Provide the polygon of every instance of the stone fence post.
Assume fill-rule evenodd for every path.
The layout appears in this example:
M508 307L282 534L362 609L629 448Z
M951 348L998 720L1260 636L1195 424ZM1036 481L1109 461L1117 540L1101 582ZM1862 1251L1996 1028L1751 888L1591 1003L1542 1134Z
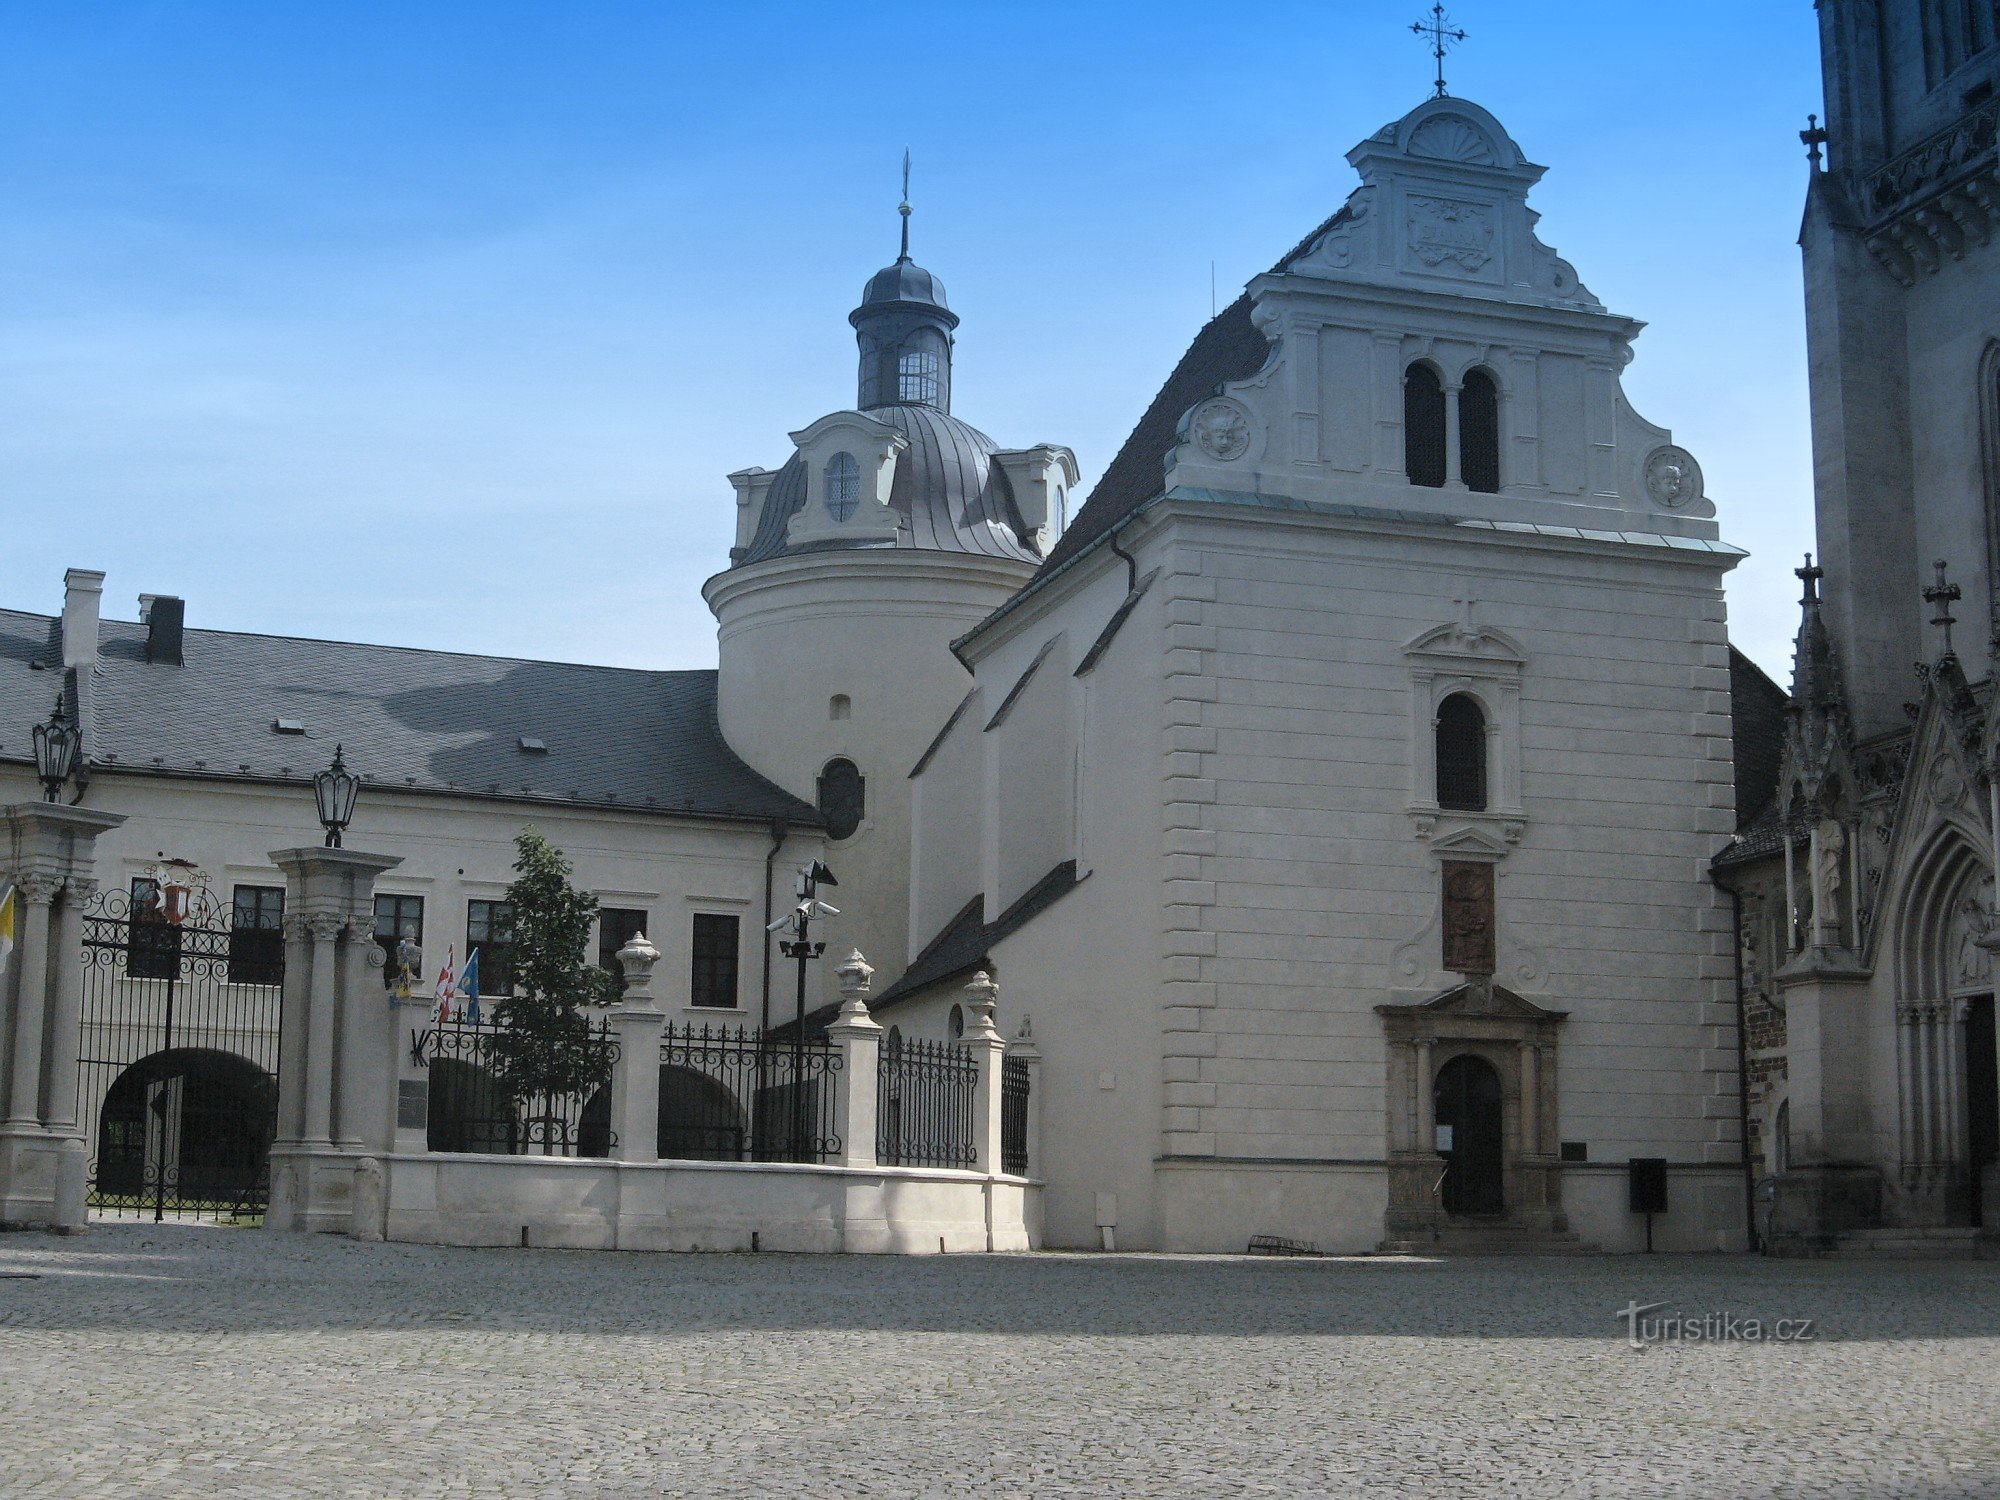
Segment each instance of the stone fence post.
M1032 1035L1030 1018L1024 1014L1020 1032L1006 1044L1005 1058L1023 1063L1028 1083L1025 1142L1027 1165L1026 1176L1037 1176L1041 1170L1041 1126L1042 1116L1041 1071L1043 1055Z
M642 932L630 940L616 955L625 976L625 992L611 1016L618 1049L611 1085L612 1155L621 1162L656 1162L658 1157L661 1034L666 1018L652 996L652 971L662 955Z
M828 1026L827 1035L841 1057L841 1067L835 1083L835 1131L842 1144L836 1164L846 1167L873 1167L877 1165L879 1050L882 1028L871 1018L866 1002L874 971L857 948L836 970L844 1002L836 1020Z
M272 1186L265 1227L275 1230L348 1231L356 1166L366 1157L390 1153L396 1142L396 1091L399 1026L395 997L381 984L382 955L373 938L374 883L381 874L401 863L400 858L337 848L309 846L271 852L270 859L286 875L286 961L282 994L278 1131L270 1154Z
M1000 1172L1002 1160L1003 1108L1001 1071L1007 1044L994 1025L994 1012L999 988L987 973L980 970L964 988L965 1030L958 1042L972 1053L976 1068L973 1114L974 1171L990 1174Z
M0 1168L0 1226L47 1225L63 1231L81 1229L85 1218L87 1151L76 1119L82 985L82 926L84 909L95 894L95 839L126 821L123 816L51 803L22 803L0 808L0 891L15 889L15 947L0 971Z

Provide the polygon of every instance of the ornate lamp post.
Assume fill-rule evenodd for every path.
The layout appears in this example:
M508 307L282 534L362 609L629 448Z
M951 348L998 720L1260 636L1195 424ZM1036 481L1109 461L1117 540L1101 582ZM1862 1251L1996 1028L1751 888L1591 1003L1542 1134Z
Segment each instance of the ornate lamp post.
M59 692L50 720L33 728L32 737L38 776L43 785L45 800L53 804L60 800L63 787L73 772L79 744L78 730L65 718L62 696Z
M361 779L347 771L342 760L342 746L337 745L335 755L329 768L313 776L313 788L319 818L326 830L325 847L342 848L342 833L351 820Z
M794 1026L791 1112L792 1120L790 1146L793 1159L806 1160L804 1135L804 1027L808 961L823 955L826 944L810 938L810 924L816 916L837 914L838 910L818 899L819 887L839 884L828 867L816 858L800 870L795 886L799 898L792 912L772 925L773 929L790 926L794 935L779 945L784 956L797 962L796 1010Z

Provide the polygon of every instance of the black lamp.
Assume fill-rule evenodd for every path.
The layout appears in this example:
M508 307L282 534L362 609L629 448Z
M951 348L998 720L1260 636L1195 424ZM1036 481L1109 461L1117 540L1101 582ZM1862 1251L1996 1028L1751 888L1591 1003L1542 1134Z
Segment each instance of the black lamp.
M32 737L38 776L44 787L45 800L54 804L60 800L62 789L73 771L79 744L78 729L65 718L61 693L48 723L34 725Z
M313 776L313 787L319 818L326 830L325 847L342 848L342 832L351 820L361 779L347 772L342 759L342 746L338 745L331 766Z

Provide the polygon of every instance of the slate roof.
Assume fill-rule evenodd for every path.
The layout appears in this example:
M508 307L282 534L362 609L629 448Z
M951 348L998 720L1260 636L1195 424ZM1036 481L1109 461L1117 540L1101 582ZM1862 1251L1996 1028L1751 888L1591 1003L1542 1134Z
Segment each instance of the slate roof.
M652 671L566 664L213 630L186 630L182 667L145 660L146 626L107 620L101 626L100 663L91 680L92 722L86 726L85 752L101 770L301 784L330 761L336 742L367 788L431 792L708 817L777 818L817 827L818 811L756 774L729 749L718 730L715 671ZM64 674L56 618L0 609L0 760L32 760L30 727L47 717ZM301 722L304 734L274 732L279 718ZM523 751L522 737L542 740L546 754Z
M1193 405L1218 392L1225 383L1249 378L1260 370L1272 352L1272 344L1252 323L1250 295L1246 291L1203 326L1137 423L1050 554L1039 578L1056 570L1164 490L1164 459L1176 444L1179 420ZM1306 236L1271 267L1271 274L1283 273L1347 215L1345 205Z
M902 519L894 547L979 554L1039 564L1041 556L1023 540L1028 532L1004 469L991 461L998 446L982 432L954 416L925 404L899 404L868 409L863 415L899 429L909 442L896 461L889 502ZM795 451L773 481L751 541L731 562L738 567L794 551L888 544L821 542L807 548L791 549L786 538L790 520L807 502L807 477L802 456Z
M1074 859L1058 864L989 925L982 920L984 895L973 898L934 937L896 982L868 1002L873 1015L908 1001L932 985L991 966L990 949L1022 927L1080 884ZM807 1014L804 1024L808 1035L822 1030L838 1015L838 1005L827 1005ZM781 1035L797 1022L788 1022L773 1030Z
M909 999L929 986L976 970L991 963L989 950L1080 884L1074 859L1058 864L991 923L982 922L983 896L970 901L918 955L901 977L869 1005L875 1014Z
M1777 789L1785 737L1785 712L1789 699L1787 693L1742 652L1730 647L1730 674L1737 823L1739 831L1749 828L1772 801Z

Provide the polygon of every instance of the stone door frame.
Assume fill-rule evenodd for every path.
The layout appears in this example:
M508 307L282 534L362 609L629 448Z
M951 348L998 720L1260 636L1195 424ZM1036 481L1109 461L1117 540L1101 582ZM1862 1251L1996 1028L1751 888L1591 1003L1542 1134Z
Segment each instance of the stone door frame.
M1500 1076L1502 1095L1504 1221L1560 1233L1568 1228L1562 1205L1558 1113L1558 1032L1568 1013L1546 1009L1482 977L1469 980L1419 1004L1378 1004L1387 1043L1387 1140L1389 1199L1384 1225L1390 1239L1431 1233L1449 1222L1437 1188L1446 1163L1435 1147L1434 1083L1440 1069L1453 1058L1469 1054L1484 1058Z

